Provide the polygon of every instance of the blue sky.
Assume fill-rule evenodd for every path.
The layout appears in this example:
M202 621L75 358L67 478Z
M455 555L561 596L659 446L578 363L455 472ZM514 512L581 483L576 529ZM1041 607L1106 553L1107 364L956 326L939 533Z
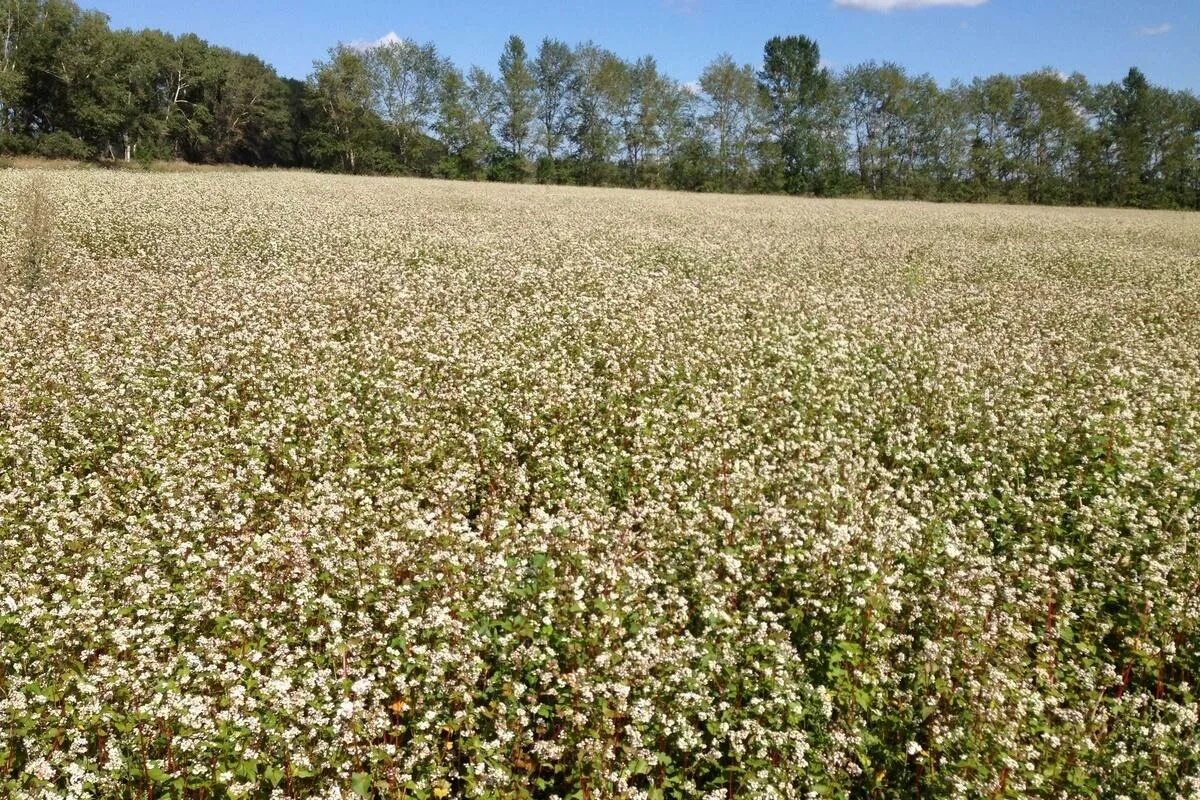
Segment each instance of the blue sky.
M652 53L668 74L687 82L695 79L708 61L722 51L757 66L764 41L774 34L803 33L818 40L827 63L838 68L872 59L896 61L915 73L928 72L942 83L1000 72L1017 73L1048 66L1066 72L1080 71L1096 83L1120 79L1131 65L1138 65L1155 84L1200 91L1200 0L617 0L569 1L505 0L390 1L378 0L80 0L81 5L108 13L114 27L153 27L174 33L193 32L214 43L257 54L285 75L304 78L313 63L338 41L371 41L391 33L434 43L462 68L476 63L493 70L505 37L516 32L532 47L546 34L574 43L589 38L629 58Z

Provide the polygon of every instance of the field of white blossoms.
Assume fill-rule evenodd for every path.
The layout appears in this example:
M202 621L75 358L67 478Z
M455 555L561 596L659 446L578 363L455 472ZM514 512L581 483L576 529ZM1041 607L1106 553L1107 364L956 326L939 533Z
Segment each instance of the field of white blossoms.
M1200 779L1200 216L1168 213L816 201L258 173L3 172L0 185L0 796L18 798L603 798L1012 797L1197 798Z

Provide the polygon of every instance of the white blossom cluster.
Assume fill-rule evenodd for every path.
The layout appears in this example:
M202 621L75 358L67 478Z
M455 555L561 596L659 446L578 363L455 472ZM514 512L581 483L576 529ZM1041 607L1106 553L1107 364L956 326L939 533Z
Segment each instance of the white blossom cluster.
M52 279L33 289L0 273L0 796L19 798L437 798L1200 797L1200 221L1188 214L752 198L264 173L143 174L76 171L43 175L54 211ZM0 171L0 264L19 263L28 172Z

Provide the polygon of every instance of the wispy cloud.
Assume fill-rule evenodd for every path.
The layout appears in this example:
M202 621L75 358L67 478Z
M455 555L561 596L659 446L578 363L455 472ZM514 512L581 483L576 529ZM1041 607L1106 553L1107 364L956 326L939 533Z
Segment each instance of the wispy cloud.
M701 8L702 0L662 0L662 5L666 9L685 16L691 16L700 12Z
M972 7L984 5L989 0L834 0L834 4L839 7L876 12L890 12L896 10L908 10L932 7Z
M394 30L389 32L374 40L355 40L348 43L348 46L353 49L363 51L376 47L399 43L403 40Z
M1142 27L1136 31L1139 36L1159 36L1169 33L1172 29L1172 24L1164 22L1158 25Z

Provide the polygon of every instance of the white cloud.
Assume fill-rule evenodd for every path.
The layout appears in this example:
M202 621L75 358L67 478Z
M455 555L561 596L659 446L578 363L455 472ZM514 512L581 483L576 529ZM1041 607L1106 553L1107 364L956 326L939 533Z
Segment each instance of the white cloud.
M1143 36L1157 36L1169 33L1172 29L1172 24L1164 22L1158 25L1143 27L1137 30L1138 35Z
M389 32L374 40L355 40L348 43L348 46L353 49L363 51L376 47L399 43L403 40L394 30Z
M889 12L895 10L901 10L916 9L939 6L975 7L985 4L989 0L833 0L836 6L874 12Z
M700 12L701 8L701 0L662 0L663 7L676 13L687 16L691 16Z

